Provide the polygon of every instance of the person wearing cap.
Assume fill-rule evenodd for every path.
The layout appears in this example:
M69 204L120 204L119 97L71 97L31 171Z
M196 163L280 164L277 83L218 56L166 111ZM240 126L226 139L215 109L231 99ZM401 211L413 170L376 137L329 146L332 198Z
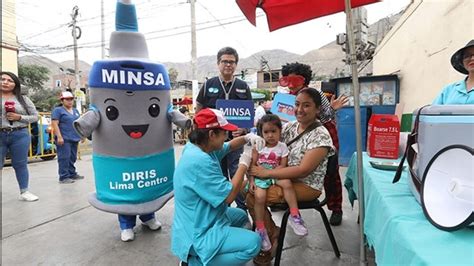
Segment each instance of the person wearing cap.
M454 53L451 58L451 63L454 69L463 74L468 76L462 80L453 83L446 86L442 90L433 102L433 105L472 104L474 104L474 39L469 41L466 45Z
M14 170L20 191L19 200L28 202L37 201L39 197L28 191L29 185L29 174L27 165L28 161L28 152L30 145L31 137L28 131L28 124L36 122L39 118L38 113L33 103L28 97L21 94L21 86L19 77L11 72L1 71L2 80L1 95L2 121L0 129L0 154L1 158L0 167L2 171L5 159L8 152L10 153L11 163Z
M243 179L251 160L251 147L247 145L242 153L236 173L230 181L223 174L219 163L225 155L234 150L241 148L255 137L254 133L234 138L230 141L225 143L228 131L235 131L239 128L232 124L228 123L221 111L207 108L197 113L194 119L194 127L189 136L190 141L185 147L174 174L174 192L175 210L172 228L171 245L172 252L182 261L186 262L190 265L242 265L257 255L260 250L260 236L254 232L243 228L249 221L246 212L242 209L229 207L239 193L242 186Z
M77 155L78 144L81 138L76 132L73 127L73 122L79 118L80 114L77 109L73 107L74 101L74 97L72 93L68 91L63 91L60 96L61 105L53 109L51 117L52 121L51 124L54 131L58 160L58 164L59 184L70 184L75 182L75 180L83 179L84 177L78 174L74 165L76 161Z
M234 76L235 71L239 60L239 56L236 50L231 47L224 47L217 52L217 64L220 74L207 80L201 88L197 97L197 104L196 113L203 108L216 108L216 101L220 99L231 100L252 100L250 89L246 82ZM221 161L221 165L224 175L230 178L234 175L237 169L239 157L242 152L242 149L238 149L231 152ZM249 132L249 129L244 128L240 128L229 134L228 140L245 134ZM243 197L239 195L236 199L236 203L239 208L246 210L245 201Z

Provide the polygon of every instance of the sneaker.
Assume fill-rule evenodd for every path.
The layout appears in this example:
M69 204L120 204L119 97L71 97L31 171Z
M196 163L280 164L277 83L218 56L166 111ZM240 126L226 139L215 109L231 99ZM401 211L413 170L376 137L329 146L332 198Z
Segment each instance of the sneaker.
M28 191L26 191L22 193L19 195L19 199L20 201L24 201L31 202L36 201L40 198L39 197L35 195Z
M71 179L76 180L84 179L84 176L77 174L73 176L72 175Z
M331 225L336 226L340 225L342 222L342 218L343 214L341 210L341 212L335 212L333 211L332 213L329 221Z
M123 242L127 242L135 240L134 239L134 234L133 229L124 229L126 230L121 230L121 239Z
M308 233L308 231L301 216L291 216L290 214L289 220L289 224L292 228L295 234L301 236L306 236Z
M264 228L263 230L255 229L255 232L258 233L261 239L261 251L267 252L268 251L271 249L272 245L266 230Z
M75 182L73 179L69 178L65 178L65 179L59 181L60 184L71 184Z
M160 229L162 225L159 221L154 218L151 219L147 221L142 223L142 224L146 226L151 230L158 230Z
M188 266L188 263L187 263L183 261L179 261L181 262L177 265L180 266Z

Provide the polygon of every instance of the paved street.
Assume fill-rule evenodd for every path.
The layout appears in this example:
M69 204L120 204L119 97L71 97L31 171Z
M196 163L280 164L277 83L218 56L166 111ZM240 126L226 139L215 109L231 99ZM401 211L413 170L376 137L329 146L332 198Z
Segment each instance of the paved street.
M57 160L29 163L31 191L40 197L39 201L30 203L18 201L18 188L13 169L9 167L4 168L2 174L2 265L171 265L178 265L178 260L170 253L170 235L174 202L170 201L164 208L157 213L157 217L163 224L163 228L155 233L139 225L135 226L136 236L135 241L126 243L120 241L120 232L116 215L99 211L89 205L87 198L88 193L94 191L91 156L86 154L76 165L80 174L85 175L85 179L72 184L59 184L57 177ZM340 259L335 258L331 246L320 217L316 211L306 210L302 213L310 231L309 235L304 238L296 237L289 228L285 241L285 246L282 257L282 265L358 265L359 249L356 205L353 211L348 203L344 201L344 220L341 226L333 228L337 242L342 254ZM175 145L178 159L183 146ZM278 221L282 213L275 213Z

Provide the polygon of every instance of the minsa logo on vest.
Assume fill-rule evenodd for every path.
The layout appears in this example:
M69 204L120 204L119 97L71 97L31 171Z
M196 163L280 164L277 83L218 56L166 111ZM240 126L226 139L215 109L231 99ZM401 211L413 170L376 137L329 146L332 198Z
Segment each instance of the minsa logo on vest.
M165 85L165 81L162 73L144 72L138 72L122 70L114 70L102 69L102 82L107 83L129 85L153 85L157 86L160 85Z

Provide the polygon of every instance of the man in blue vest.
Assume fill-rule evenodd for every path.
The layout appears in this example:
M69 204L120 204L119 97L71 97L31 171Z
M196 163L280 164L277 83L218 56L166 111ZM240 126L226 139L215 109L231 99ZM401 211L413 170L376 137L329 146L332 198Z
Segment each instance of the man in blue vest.
M235 100L252 100L250 89L246 82L235 77L234 74L238 63L239 57L237 51L231 47L224 47L218 51L217 58L217 64L220 74L220 75L207 80L201 88L197 97L197 104L196 113L203 108L216 108L216 102L218 99ZM243 149L238 149L238 150L231 152L221 160L221 167L224 175L228 177L228 178L234 176L238 166L238 162ZM243 128L239 128L238 130L229 134L229 140L231 139L248 133L249 129ZM236 199L237 207L246 210L244 198L241 194Z

